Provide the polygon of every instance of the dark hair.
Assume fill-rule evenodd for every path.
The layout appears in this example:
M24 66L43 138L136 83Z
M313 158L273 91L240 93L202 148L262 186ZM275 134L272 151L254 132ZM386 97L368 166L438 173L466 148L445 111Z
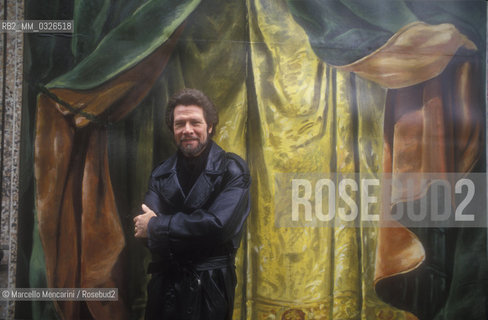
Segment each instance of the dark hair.
M192 105L200 106L203 110L204 117L208 127L212 127L212 131L209 136L212 137L216 130L216 127L218 123L218 114L216 109L214 105L210 99L202 92L196 89L186 88L173 95L170 99L167 106L166 113L166 123L171 132L173 132L174 112L175 107L179 105L187 106Z

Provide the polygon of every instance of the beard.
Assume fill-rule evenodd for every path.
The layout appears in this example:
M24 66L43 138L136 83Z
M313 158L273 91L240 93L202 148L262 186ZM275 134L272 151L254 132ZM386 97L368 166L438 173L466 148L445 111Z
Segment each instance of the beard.
M195 140L198 140L198 144L196 146L188 145L184 146L183 143L183 138L180 142L177 147L182 152L184 156L189 157L195 157L197 156L204 150L208 143L208 137L205 141L201 142L201 141L197 139Z

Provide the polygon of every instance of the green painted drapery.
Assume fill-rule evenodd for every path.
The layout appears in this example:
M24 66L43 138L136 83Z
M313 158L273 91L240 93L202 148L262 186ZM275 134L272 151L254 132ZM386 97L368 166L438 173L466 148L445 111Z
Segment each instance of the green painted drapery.
M152 86L164 68L171 54L183 22L194 9L198 1L174 2L169 7L158 1L145 3L104 38L110 40L108 46L103 39L94 51L98 54L89 55L70 72L52 82L38 99L35 148L36 205L39 234L43 247L47 285L56 288L104 288L119 287L116 263L124 246L124 235L117 210L109 173L106 124L121 119L136 107ZM124 35L141 33L140 27L147 15L159 21L169 21L153 29L153 34L146 32L147 37L138 37L144 44L145 51L140 47L129 45L124 52L130 59L128 65L123 58L111 65L106 50L127 45ZM128 318L122 294L117 302L86 301L86 307L93 318ZM59 317L66 319L79 318L85 305L71 301L55 301L54 306ZM114 73L118 76L88 89L83 84L83 79L89 82L106 76L111 77ZM98 70L97 77L86 70ZM69 89L64 88L66 83L71 84Z
M39 97L36 167L39 225L44 247L49 284L53 285L53 278L59 279L65 263L82 267L70 284L75 285L87 275L103 276L98 285L110 280L122 288L121 294L140 309L119 316L137 317L144 299L133 293L135 287L142 295L144 283L112 275L124 237L122 229L128 222L120 223L114 203L125 213L124 201L128 201L131 211L137 208L151 167L173 151L169 133L161 127L162 107L171 93L182 87L195 87L203 90L217 103L221 120L216 141L226 149L246 157L253 173L253 210L248 223L248 232L238 258L239 274L235 313L236 318L305 317L314 319L409 318L409 314L386 305L374 293L375 261L378 233L376 228L350 228L346 225L335 228L276 228L274 222L274 176L284 172L358 172L377 176L383 171L383 121L388 91L374 83L360 78L351 73L333 69L316 48L308 29L295 22L298 10L292 10L297 3L317 13L322 12L305 0L292 4L281 1L203 1L197 9L196 2L149 1L104 38L96 50L71 71L48 85L49 91L70 106L45 95ZM48 240L48 236L64 231L45 231L46 213L72 212L72 226L79 231L81 243L97 237L90 237L89 204L94 194L80 198L78 191L90 192L95 186L105 191L95 195L111 202L99 214L112 214L108 222L116 233L105 244L116 239L112 256L98 269L84 269L83 254L99 262L98 252L71 242L73 249L63 248L63 238ZM406 13L396 26L390 26L374 47L359 57L370 55L413 19ZM125 237L129 248L121 258L144 257L130 236L130 226ZM68 318L79 315L78 306L60 306L58 312ZM68 210L59 210L59 204L43 205L50 196L61 197L55 201L74 206ZM81 177L103 177L79 185L80 180L62 176L63 171ZM140 102L141 106L123 122L109 127L107 142L105 125L125 117ZM165 18L151 17L155 9L150 5L159 6L172 14ZM126 271L137 269L143 279L142 260L125 264ZM45 186L56 181L61 192L43 196L52 189ZM87 306L93 317L99 316L98 306ZM55 154L59 165L43 164ZM82 149L83 143L101 143L101 146ZM186 20L174 37L175 42L165 41ZM363 7L351 11L374 14ZM110 179L114 184L115 198L111 197ZM119 151L132 158L121 161ZM62 144L51 144L54 149L45 148L52 140ZM67 147L65 161L59 151ZM52 168L44 177L41 168ZM55 220L50 219L53 228L60 228ZM141 102L151 86L153 92ZM338 43L343 43L348 37L338 37ZM63 257L80 251L80 256ZM178 7L179 16L169 9ZM55 120L60 126L47 126ZM79 37L76 43L83 45L83 38ZM65 280L56 286L67 286ZM159 31L150 22L158 23ZM458 41L458 47L468 42ZM342 64L337 60L331 60L333 64ZM102 166L93 169L94 162ZM332 14L325 11L322 18ZM66 190L72 184L74 191Z

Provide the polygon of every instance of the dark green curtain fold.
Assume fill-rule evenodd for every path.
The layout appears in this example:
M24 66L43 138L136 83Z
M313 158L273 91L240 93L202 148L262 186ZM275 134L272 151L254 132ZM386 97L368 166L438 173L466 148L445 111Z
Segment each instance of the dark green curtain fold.
M485 27L479 28L486 24L485 15L486 8L484 2L479 0L471 1L399 1L372 0L368 1L352 0L287 0L289 8L295 19L306 31L311 45L318 57L330 64L339 66L349 64L372 53L384 44L390 37L407 24L417 21L421 21L431 24L452 23L481 49L484 57Z
M131 68L162 45L196 8L201 0L149 0L136 9L133 13L118 24L99 41L97 41L95 49L71 70L67 73L49 83L48 88L90 89L96 87L113 78L122 72ZM100 26L105 25L110 11L106 3L96 7L90 2L77 2L75 17L79 14L79 18L75 23L75 29L80 32L74 40L73 45L79 44L81 50L89 49L94 46L93 39L99 39L101 33ZM94 27L87 28L87 24L94 21ZM100 13L96 15L90 15L96 11ZM104 12L105 19L100 16ZM79 48L73 48L77 53ZM94 35L89 34L90 30Z

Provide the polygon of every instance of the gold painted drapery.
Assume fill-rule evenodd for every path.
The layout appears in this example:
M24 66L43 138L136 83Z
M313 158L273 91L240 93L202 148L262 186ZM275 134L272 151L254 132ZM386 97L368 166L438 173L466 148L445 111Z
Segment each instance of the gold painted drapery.
M380 233L377 227L355 228L345 224L333 228L288 228L275 226L275 204L281 195L275 195L275 176L287 172L344 173L357 172L377 178L391 162L386 161L401 143L403 136L385 137L398 145L383 144L385 114L398 107L399 103L391 103L391 92L385 89L387 81L374 77L389 74L383 59L375 59L391 49L376 52L367 59L344 67L341 72L324 63L312 51L305 33L293 19L284 1L248 0L201 6L189 20L173 49L166 51L161 48L150 57L157 57L144 72L132 68L134 77L125 82L123 74L92 92L69 92L65 89L51 89L51 93L72 106L81 107L83 112L75 116L60 104L45 96L39 99L38 134L36 163L37 169L39 226L46 256L46 264L50 286L75 285L79 279L70 279L65 270L83 268L83 254L93 253L92 259L99 260L99 242L89 243L78 258L69 257L81 246L74 237L73 242L59 242L73 233L88 234L91 225L106 229L106 224L87 223L95 210L88 210L92 196L81 198L65 186L65 174L73 176L68 185L80 190L76 176L103 177L86 182L80 189L88 190L105 190L109 180L104 141L97 138L103 136L85 113L108 116L112 121L122 118L139 103L164 67L164 72L153 91L166 92L160 96L164 101L171 92L183 87L196 87L207 93L219 108L220 122L216 141L225 149L239 154L248 160L253 174L252 198L253 207L243 245L238 257L238 285L236 299L235 318L262 319L359 319L410 319L412 315L394 308L381 301L374 292L374 281L383 277L382 261L377 259L376 250L384 258L405 258L405 251L398 255L398 247L381 247L395 239L407 239L407 250L414 250L407 266L402 266L389 275L408 269L422 261L423 253L419 244L406 229L395 229L393 234ZM91 267L80 273L82 281L88 279L87 286L112 285L110 274L124 243L112 196L102 192L108 204L95 218L111 212L110 224L114 231L106 248L112 254L102 261L100 269ZM71 147L77 147L72 137L74 131L84 134L89 130L93 132L92 143L103 141L95 158L91 156L93 148L71 153ZM450 60L437 64L433 62L436 72L417 80L409 78L403 84L389 86L395 88L415 84L438 75ZM77 315L76 304L60 304L59 312L70 318ZM54 140L67 148L66 157L56 158L62 165L54 167L49 163L54 155L63 155ZM462 37L451 37L457 41L450 47L453 53L461 46L471 47ZM102 319L104 314L95 304L88 306L93 317ZM60 223L50 215L60 212L70 223ZM155 133L171 139L167 132L152 128ZM145 89L133 89L143 77ZM59 210L62 204L74 206L69 210ZM100 160L104 169L91 168ZM58 118L59 126L45 125ZM358 77L352 71L385 87ZM59 235L58 240L45 237L52 234ZM43 121L43 108L50 114ZM77 212L80 201L85 212ZM118 317L126 317L116 306ZM397 34L392 40L405 38ZM51 193L53 189L69 191ZM155 152L142 148L139 152ZM69 161L75 165L68 170ZM468 125L465 133L473 129ZM388 266L398 262L394 259Z
M379 301L373 290L374 256L377 229L373 228L357 228L341 224L335 228L319 227L293 228L275 227L275 205L291 194L275 194L275 176L281 173L314 173L321 174L362 172L377 176L381 171L383 105L386 91L370 82L362 80L347 72L337 72L317 58L308 44L306 35L294 21L283 3L268 6L266 1L250 1L250 33L252 70L256 95L255 110L249 114L260 115L250 119L249 128L256 128L249 132L249 160L254 173L253 212L249 222L248 263L248 319L336 319L381 318L382 314L394 315L395 319L403 319L407 315ZM282 30L290 30L284 36Z

